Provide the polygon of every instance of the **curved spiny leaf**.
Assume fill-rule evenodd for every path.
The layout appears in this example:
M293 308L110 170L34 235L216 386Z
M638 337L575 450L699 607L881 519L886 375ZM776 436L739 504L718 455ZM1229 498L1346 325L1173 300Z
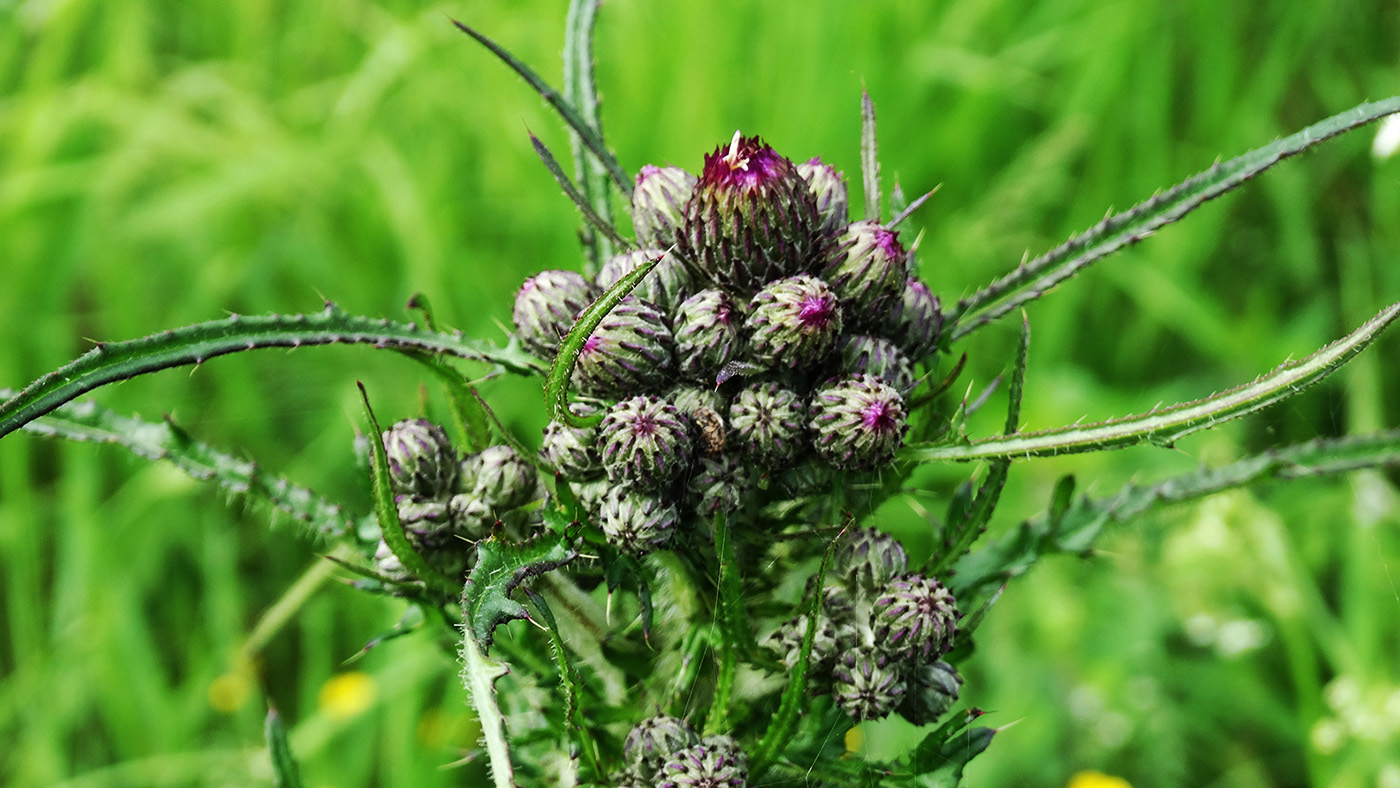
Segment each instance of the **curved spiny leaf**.
M322 312L315 314L252 316L234 315L221 320L196 324L122 342L101 343L77 359L36 380L0 407L0 438L53 409L103 385L178 366L197 365L217 356L261 348L290 348L330 344L368 344L378 348L421 351L495 364L517 373L536 374L543 372L543 363L523 351L513 342L504 349L484 341L466 339L459 333L433 332L414 325L352 315L329 303Z
M1206 202L1227 193L1286 158L1302 152L1326 140L1399 111L1400 96L1361 105L1331 117L1287 137L1212 167L1124 212L1109 217L1055 249L1027 263L961 302L948 315L944 329L954 342L1040 296L1094 262L1148 236L1159 229L1178 220ZM982 309L988 310L972 321L964 322L963 318ZM991 304L1018 291L1022 291L992 308Z
M1361 351L1400 315L1400 302L1388 307L1348 336L1323 348L1302 361L1286 364L1248 384L1203 399L1089 425L1073 425L1039 432L995 437L960 445L910 446L900 456L918 462L1047 456L1119 448L1145 442L1169 446L1182 437L1261 409L1291 396L1326 377Z

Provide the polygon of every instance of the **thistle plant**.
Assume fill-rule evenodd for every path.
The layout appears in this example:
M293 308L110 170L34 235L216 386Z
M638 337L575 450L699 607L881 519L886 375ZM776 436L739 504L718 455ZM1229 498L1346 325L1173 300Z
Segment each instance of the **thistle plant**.
M1143 240L1290 157L1400 109L1400 97L1361 105L1222 163L1099 223L971 293L955 293L921 257L914 218L933 192L911 201L881 181L873 99L861 97L861 173L841 173L823 151L780 151L751 130L736 131L682 165L650 164L629 175L602 135L590 48L596 2L574 0L569 11L567 89L556 92L530 67L466 23L456 27L492 51L549 102L568 131L575 167L571 175L542 141L533 146L584 222L576 269L531 271L517 289L505 342L474 339L440 327L424 300L415 324L354 315L330 303L316 314L227 317L95 348L4 398L0 436L20 429L75 440L101 438L272 505L334 545L333 559L355 586L422 614L408 635L447 641L478 719L493 785L653 786L955 786L1010 722L980 708L986 690L961 673L1003 592L1046 555L1090 555L1104 527L1176 503L1262 483L1396 465L1400 435L1392 431L1277 446L1222 466L1088 496L1067 476L1057 484L1043 513L989 535L1014 466L1061 454L1103 452L1140 444L1164 446L1291 398L1355 358L1400 315L1395 303L1329 344L1232 389L1099 422L1023 432L1022 407L1030 398L1031 303L1112 254ZM353 343L404 354L441 384L450 419L377 412L367 385L360 388L369 510L358 513L200 442L174 425L119 416L82 396L107 384L248 350ZM495 413L476 383L503 374L531 380L543 396L543 432L519 435ZM982 329L1020 312L1019 335L995 382L967 380ZM849 732L880 721L921 729L908 747L889 756L852 758L842 743ZM280 784L299 785L295 751L276 715L268 718L269 753ZM902 504L918 513L924 546L917 549L881 528L877 513ZM928 481L930 470L969 469L967 481L944 490ZM505 689L524 675L539 685L545 701ZM1005 409L991 433L978 426L993 404ZM858 181L865 201L857 218L847 186Z

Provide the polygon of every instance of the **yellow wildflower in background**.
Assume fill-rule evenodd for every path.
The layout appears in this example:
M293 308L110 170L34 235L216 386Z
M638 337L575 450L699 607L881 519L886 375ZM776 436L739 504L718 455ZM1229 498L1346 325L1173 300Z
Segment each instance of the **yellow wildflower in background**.
M1071 777L1066 788L1131 788L1130 783L1122 778L1108 775L1095 771L1081 771Z

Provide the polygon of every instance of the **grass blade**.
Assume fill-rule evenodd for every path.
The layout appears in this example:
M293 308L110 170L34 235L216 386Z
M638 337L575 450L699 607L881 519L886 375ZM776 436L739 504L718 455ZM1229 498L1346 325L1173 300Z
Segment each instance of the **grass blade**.
M593 58L593 33L601 0L571 0L566 19L566 34L564 52L564 100L578 110L583 121L602 136L600 101L596 86ZM587 148L578 132L569 128L571 150L575 165L575 176L585 200L607 227L613 225L607 170L603 163L587 152ZM595 275L614 252L613 244L599 238L595 232L587 230L584 238L589 264L588 275Z
M1400 96L1358 106L1331 117L1287 137L1212 167L1124 212L1109 217L1055 249L1024 264L982 290L959 302L946 318L945 331L951 330L951 340L956 341L1041 295L1103 257L1145 238L1159 229L1178 220L1206 202L1227 193L1286 158L1302 152L1326 140L1399 111ZM984 309L988 310L972 321L965 318ZM1004 298L1008 299L993 307L993 303Z
M569 178L548 148L534 134L529 135L535 151L566 195L576 206L585 219L591 224L594 230L600 232L617 246L625 248L631 246L606 219L597 212L594 200L584 194Z
M1400 315L1400 302L1388 307L1348 336L1323 348L1302 361L1286 364L1248 384L1203 399L1089 425L1074 425L1040 432L984 439L963 445L911 446L902 456L917 462L1046 456L1119 448L1145 442L1168 446L1186 435L1253 412L1287 398L1326 377L1361 351Z
M301 778L299 768L290 747L286 727L280 715L275 708L270 707L265 722L265 733L268 745L270 758L278 788L302 788L304 784Z
M861 106L862 121L861 158L865 207L864 220L879 221L881 193L875 113L873 102L867 91L863 90Z
M490 39L464 23L452 20L456 27L483 45L520 76L559 113L564 122L577 134L591 153L603 164L622 193L630 196L632 188L631 180L616 158L607 148L598 131L588 124L575 108L528 66Z

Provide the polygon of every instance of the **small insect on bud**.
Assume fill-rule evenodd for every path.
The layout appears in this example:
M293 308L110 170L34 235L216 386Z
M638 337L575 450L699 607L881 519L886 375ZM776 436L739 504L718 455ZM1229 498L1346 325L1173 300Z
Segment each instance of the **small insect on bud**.
M742 344L741 326L743 317L737 306L726 292L715 289L705 289L689 297L678 306L673 317L674 334L681 373L691 380L706 382L739 352Z
M540 273L525 280L515 297L513 319L517 336L526 349L542 358L551 359L557 353L561 340L573 326L576 317L602 293L582 275L572 271L552 270Z
M720 455L724 451L726 444L726 428L723 420L713 408L705 406L700 406L691 411L690 416L697 429L697 438L701 453L706 456L713 457Z

